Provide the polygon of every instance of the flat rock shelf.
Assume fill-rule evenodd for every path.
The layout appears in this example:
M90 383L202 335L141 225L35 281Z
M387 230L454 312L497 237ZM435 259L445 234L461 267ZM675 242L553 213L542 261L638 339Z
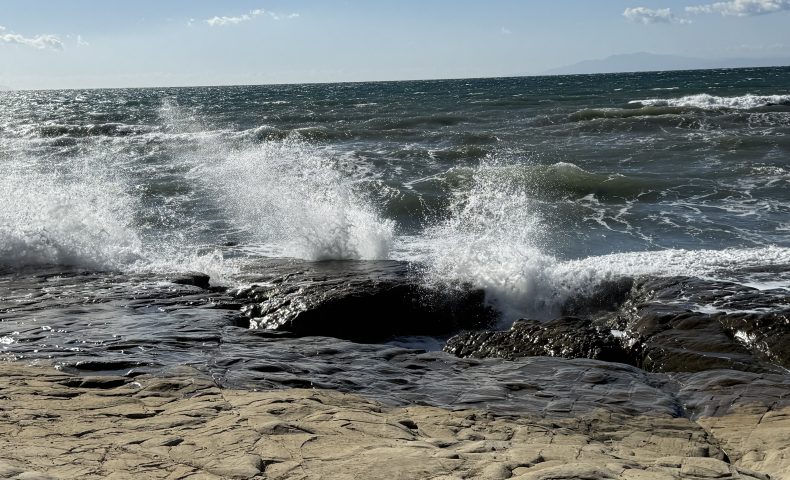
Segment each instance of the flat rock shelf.
M694 420L662 413L624 414L601 407L573 417L552 415L548 412L504 416L480 409L451 409L426 406L393 407L358 395L318 389L288 389L256 391L219 388L210 377L188 367L176 367L158 377L76 376L45 366L26 366L19 362L0 363L0 477L16 479L83 478L239 479L256 478L279 479L332 478L463 479L747 479L790 478L790 406L736 404L717 416L700 416Z

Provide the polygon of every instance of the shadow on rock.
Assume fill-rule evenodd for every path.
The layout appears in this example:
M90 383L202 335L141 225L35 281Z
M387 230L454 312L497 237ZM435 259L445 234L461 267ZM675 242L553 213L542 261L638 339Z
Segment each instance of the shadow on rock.
M390 261L370 262L301 262L293 260L288 266L288 273L277 275L277 268L269 268L270 276L233 292L234 297L244 304L239 322L240 326L299 336L327 336L361 342L384 341L398 336L450 334L462 329L484 328L493 324L497 317L496 311L486 304L484 291L465 285L434 287L424 285L406 263Z

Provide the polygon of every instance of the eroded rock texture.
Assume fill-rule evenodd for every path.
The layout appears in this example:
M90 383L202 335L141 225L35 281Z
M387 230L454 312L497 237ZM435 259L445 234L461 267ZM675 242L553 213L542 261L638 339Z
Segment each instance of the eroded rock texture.
M693 420L658 414L624 415L601 409L571 418L536 415L500 416L484 410L451 410L425 406L389 407L358 396L322 390L280 390L261 392L217 389L211 379L183 366L162 377L75 377L46 368L33 368L7 363L0 365L0 476L20 480L34 478L302 479L309 478L355 479L364 478L436 479L476 478L485 480L514 479L761 479L790 477L790 410L765 407L733 408L724 415Z
M585 358L624 363L633 363L633 359L608 328L594 325L590 320L577 317L562 317L551 321L523 320L516 321L509 331L490 331L468 332L454 336L446 344L445 351L463 357L475 357L479 358L494 357L510 359L531 356L547 356L569 358Z

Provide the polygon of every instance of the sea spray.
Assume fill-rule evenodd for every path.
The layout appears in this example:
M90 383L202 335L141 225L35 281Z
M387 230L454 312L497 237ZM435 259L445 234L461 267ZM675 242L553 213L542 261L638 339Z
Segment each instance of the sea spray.
M48 264L58 264L99 269L116 269L140 259L142 252L141 240L130 226L132 222L133 203L117 183L91 175L70 178L48 173L35 172L31 167L6 172L0 180L0 265L15 267Z
M345 259L387 259L394 232L394 223L381 217L371 203L358 193L352 180L341 170L328 152L304 142L294 134L283 140L271 140L255 144L243 142L239 145L214 145L210 151L201 151L198 165L193 172L198 180L208 184L220 202L227 215L240 227L251 233L250 241L264 244L273 252L281 255L312 260Z
M548 276L557 259L541 250L541 243L545 238L542 231L542 220L534 207L534 199L529 195L527 185L521 178L501 174L512 166L507 161L489 156L476 170L472 187L467 191L459 192L446 220L426 230L425 236L429 250L426 271L428 280L439 282L467 282L486 290L489 300L502 312L505 319L526 315L548 316L557 309L562 300L553 288Z
M666 276L692 276L725 281L750 281L742 270L754 267L790 265L790 248L774 246L755 248L733 248L718 250L695 250L673 249L608 254L577 259L561 259L550 253L552 236L547 230L548 220L538 207L538 201L535 197L536 183L545 181L542 170L519 167L515 176L511 161L490 157L474 170L471 186L456 192L456 199L446 220L426 229L422 239L410 238L408 244L412 252L420 252L408 258L424 261L426 277L431 283L468 283L486 290L488 301L500 311L504 327L517 318L550 318L561 314L563 305L571 298L593 295L602 281L645 275ZM780 284L790 287L790 276Z

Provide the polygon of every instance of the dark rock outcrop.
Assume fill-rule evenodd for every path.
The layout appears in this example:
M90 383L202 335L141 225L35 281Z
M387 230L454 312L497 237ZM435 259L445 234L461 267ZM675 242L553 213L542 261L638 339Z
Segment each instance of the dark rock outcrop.
M754 372L778 372L790 367L790 295L786 290L761 290L730 282L711 281L688 277L626 279L602 284L597 295L587 298L575 298L568 302L563 311L578 317L565 317L547 322L517 321L510 331L464 332L450 339L444 351L463 357L497 357L510 359L529 356L556 356L568 358L589 358L633 364L650 372L695 372L718 369L730 369Z
M357 341L380 341L399 336L414 335L438 335L449 334L462 329L483 328L493 323L497 313L485 303L485 295L482 290L463 285L436 287L425 286L410 270L407 263L387 261L383 262L302 262L303 270L271 278L233 292L234 297L244 304L239 324L250 328L289 332L296 336L327 336Z
M176 277L171 279L171 283L182 285L190 285L205 289L209 289L210 285L210 279L209 275L199 272L186 272Z
M660 372L684 371L689 372L726 368L745 371L777 371L776 365L790 368L790 357L786 341L790 336L790 325L787 321L787 310L782 310L789 297L784 291L763 291L733 283L708 281L689 277L645 278L636 282L629 298L607 322L611 326L625 333L624 339L635 346L636 364L646 370ZM710 308L724 310L707 313ZM760 309L773 310L761 314Z
M510 359L529 356L544 356L568 358L586 358L625 363L633 363L633 359L612 334L606 329L594 326L591 321L575 317L564 317L545 322L534 320L522 320L515 322L509 331L464 332L451 338L445 346L445 351L461 357L473 357L477 358L494 357Z

